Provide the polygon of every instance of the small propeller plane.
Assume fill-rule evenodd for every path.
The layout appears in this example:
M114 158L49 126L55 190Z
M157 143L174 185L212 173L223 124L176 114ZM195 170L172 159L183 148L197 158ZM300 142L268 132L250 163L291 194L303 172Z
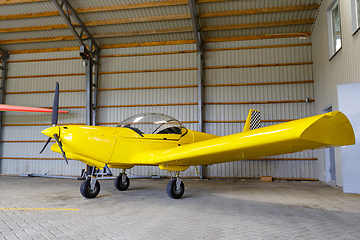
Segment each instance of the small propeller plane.
M188 129L178 120L164 114L154 113L139 114L126 119L115 127L73 125L57 126L59 94L59 84L56 82L56 87L53 110L52 122L53 126L42 131L49 139L40 153L44 150L52 138L57 142L51 146L51 150L62 154L65 160L69 159L78 160L90 166L86 180L81 184L80 191L85 198L94 198L100 193L100 185L96 177L96 171L112 168L124 169L116 178L114 182L115 187L121 191L128 189L130 182L125 170L129 169L136 165L145 166L157 166L163 170L176 172L175 177L170 180L166 188L168 196L175 199L181 198L184 193L185 187L179 176L179 172L187 170L190 166L215 164L295 152L312 149L328 147L351 145L355 144L355 138L352 126L346 116L338 111L328 113L266 127L260 128L260 111L250 109L243 132L221 137Z

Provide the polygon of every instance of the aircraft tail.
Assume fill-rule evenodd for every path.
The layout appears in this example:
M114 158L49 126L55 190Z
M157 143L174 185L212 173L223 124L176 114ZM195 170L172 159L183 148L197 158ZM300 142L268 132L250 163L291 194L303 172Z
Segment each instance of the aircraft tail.
M250 109L249 112L243 131L243 132L255 129L260 128L260 111L252 109Z

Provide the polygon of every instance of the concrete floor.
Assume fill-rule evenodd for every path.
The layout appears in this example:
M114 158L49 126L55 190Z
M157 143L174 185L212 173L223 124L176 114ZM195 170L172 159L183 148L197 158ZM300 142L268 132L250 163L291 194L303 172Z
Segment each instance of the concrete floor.
M170 199L164 191L168 180L131 180L130 188L124 192L116 191L111 180L101 180L101 193L94 199L84 199L79 192L81 181L64 179L34 178L0 177L0 239L197 239L360 239L360 195L342 193L342 191L316 182L276 182L272 183L229 181L183 180L186 188L184 197L178 200Z

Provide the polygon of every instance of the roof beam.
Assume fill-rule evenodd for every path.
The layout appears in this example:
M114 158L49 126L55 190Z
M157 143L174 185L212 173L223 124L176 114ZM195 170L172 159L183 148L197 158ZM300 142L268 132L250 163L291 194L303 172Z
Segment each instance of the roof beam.
M308 37L312 34L309 32L297 32L295 33L269 34L234 37L212 38L204 39L204 42L208 43L211 42L219 42L238 41L249 40L266 39L281 38L304 37ZM191 44L195 44L195 40L178 40L174 41L168 41L148 42L132 43L116 44L100 45L101 49L127 48L138 47L159 46L176 45ZM36 53L53 52L74 51L79 50L79 47L66 47L64 48L57 48L35 49L19 50L15 50L8 52L11 54L19 54Z
M85 27L86 26L95 26L108 25L119 24L134 23L149 22L160 21L173 20L190 19L192 15L188 14L177 14L175 15L166 15L158 16L140 17L134 18L116 19L104 20L84 22ZM69 27L65 24L52 24L54 25L34 26L25 27L11 28L4 28L0 29L0 33L29 31L44 30L63 29ZM0 19L1 21L1 17L0 15Z
M295 20L279 21L263 23L239 24L230 25L212 26L206 26L201 28L201 30L206 31L221 30L234 29L253 28L275 26L297 25L300 24L308 24L313 23L314 19L307 19L303 20ZM183 28L164 29L150 30L140 31L124 32L106 33L96 34L92 34L93 38L106 38L115 37L136 36L158 34L181 33L185 32L189 32L193 31L193 27L187 27ZM42 42L59 41L70 40L74 40L77 38L74 36L59 36L57 37L36 38L22 39L0 40L0 44L17 44L21 43ZM82 39L85 40L85 38Z
M228 37L212 38L204 39L205 44L206 43L219 42L240 41L252 40L269 39L285 38L300 37L309 37L311 34L311 32L297 32L295 33L290 33L272 34L254 35L246 36Z
M149 30L142 31L122 32L107 33L93 34L94 38L102 38L119 37L136 36L151 35L162 34L179 33L190 32L194 29L191 27L185 27L183 28L161 29Z
M198 13L199 18L210 17L234 16L237 15L257 14L266 13L272 13L288 11L311 10L319 9L320 4L306 4L304 5L289 6L268 8L248 9L216 12ZM189 3L185 0L179 1L169 1L155 2L158 4L154 6L153 2L148 3L134 4L117 5L109 6L109 9L105 10L105 7L90 8L86 8L74 9L78 13L88 13L101 11L123 10L129 9L144 8L156 7L167 6L173 6L186 4ZM28 13L22 14L4 15L0 16L0 20L6 20L26 18L34 18L39 17L56 16L61 14L57 11L48 11L50 12ZM191 18L190 14L188 14L188 18ZM194 1L199 2L200 1Z
M151 2L144 3L130 4L124 4L107 6L101 7L81 8L76 9L74 10L78 13L88 13L105 11L126 10L132 9L147 8L155 7L172 6L183 5L188 3L187 0L167 0L169 1ZM55 16L60 15L58 11L49 11L47 12L32 13L26 14L17 14L0 16L0 20L9 19L29 18Z
M198 15L199 18L212 17L235 16L238 15L247 14L270 13L285 11L306 10L312 9L316 9L320 6L317 4L313 4L309 5L303 5L287 7L264 8L258 9L251 9L230 11L222 12L200 13ZM115 19L95 21L84 22L84 26L88 27L91 26L97 26L117 24L146 22L163 21L189 19L191 18L191 14L177 14L173 15L155 16L133 18ZM48 30L69 28L67 24L53 24L55 25L37 26L24 27L14 28L4 28L0 29L0 33L18 32L35 31ZM0 16L0 20L3 18ZM4 19L10 19L9 17ZM60 14L59 12L56 13Z
M171 15L148 17L133 18L123 19L118 19L106 20L98 21L84 22L84 26L95 26L117 24L154 21L173 20L186 19L191 18L190 14L180 14L178 15ZM68 24L56 24L58 25L36 26L27 27L11 28L6 28L0 29L0 33L18 32L29 31L49 30L58 29L63 29L68 28ZM295 19L297 20L276 21L278 22L262 23L241 24L231 25L225 25L228 26L233 27L233 29L240 28L263 27L268 26L265 24L279 24L284 23L284 25L288 25L292 22L295 24L302 24L313 23L314 19ZM201 28L201 30L206 31L212 28L217 28L217 26L206 26Z
M166 0L168 1L150 2L145 3L127 4L123 4L107 6L99 7L79 8L74 10L78 13L86 13L97 12L110 11L123 10L143 8L159 7L166 6L170 6L183 5L188 4L188 0ZM19 18L27 18L38 17L55 16L60 15L58 11L47 11L49 12L44 12L25 14L19 14L9 15L7 16L12 16L12 19ZM34 2L31 0L0 0L0 5L3 4L9 4L14 3L17 1L21 1L22 3L27 2ZM1 16L0 20L4 18L2 17ZM2 4L1 1L5 1ZM39 1L43 1L41 0L36 0ZM10 18L6 18L4 19L8 19Z
M26 3L39 2L48 1L46 0L0 0L0 5L13 4Z
M205 26L200 29L203 31L224 30L238 29L251 28L267 27L282 26L291 25L306 24L310 24L314 23L315 19L298 19L294 20L277 21L269 22L250 23L240 24L227 25L209 26Z
M27 3L40 2L49 1L47 0L0 0L0 5L11 4ZM173 2L178 5L181 4L187 4L187 0L169 0L163 2ZM229 0L197 0L195 1L201 3L212 2L216 2L227 1ZM161 2L153 2L149 4L151 4L155 5L162 4ZM123 4L126 5L136 5L134 4ZM138 3L141 5L142 3ZM144 4L148 4L146 3L144 3Z
M307 4L303 5L290 6L276 7L263 8L249 9L245 9L229 11L211 12L204 13L200 13L198 14L200 18L213 17L233 16L240 15L263 14L261 13L273 13L290 11L311 10L315 10L319 8L321 6L318 4Z
M190 27L185 28L166 29L152 30L141 31L125 32L109 33L93 34L94 39L95 38L105 38L116 37L137 36L145 35L164 34L175 33L190 32L193 30L192 27ZM76 36L59 36L57 37L35 38L23 39L1 40L0 39L0 44L19 44L24 43L45 42L65 41L68 40L76 40Z

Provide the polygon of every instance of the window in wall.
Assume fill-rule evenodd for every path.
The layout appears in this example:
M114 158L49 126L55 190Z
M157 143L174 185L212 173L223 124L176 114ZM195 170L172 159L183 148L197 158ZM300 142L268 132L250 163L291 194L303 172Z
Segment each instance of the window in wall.
M328 23L329 43L329 54L330 60L341 48L341 36L340 21L340 17L339 0L335 0L332 4L328 10Z
M351 5L352 17L351 15L352 21L352 29L354 35L360 27L360 0L351 0Z

